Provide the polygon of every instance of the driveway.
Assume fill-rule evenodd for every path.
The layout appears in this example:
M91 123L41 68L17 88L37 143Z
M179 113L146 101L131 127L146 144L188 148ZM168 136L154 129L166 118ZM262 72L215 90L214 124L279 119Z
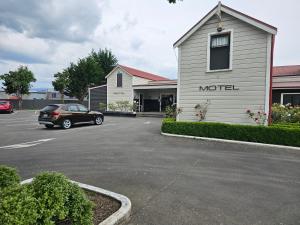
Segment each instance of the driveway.
M74 180L114 191L126 195L131 199L133 206L132 216L129 224L173 225L177 224L198 225L231 225L235 224L244 225L291 225L300 224L300 151L233 144L226 144L161 136L160 131L161 120L154 118L128 118L106 117L103 126L81 126L69 130L55 129L49 130L37 125L35 111L21 111L11 115L0 114L0 163L18 167L23 179L30 178L40 171L53 170L62 172Z

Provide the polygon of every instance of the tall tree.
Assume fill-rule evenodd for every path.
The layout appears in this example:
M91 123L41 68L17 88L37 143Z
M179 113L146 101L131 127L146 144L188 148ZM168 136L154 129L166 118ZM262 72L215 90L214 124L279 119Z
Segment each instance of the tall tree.
M111 72L113 68L117 65L118 61L116 57L112 52L112 51L105 48L103 51L103 49L99 49L98 53L93 50L90 55L92 57L93 57L95 61L97 61L101 68L103 72L102 76L100 78L100 84L104 84L106 83L105 76Z
M36 80L33 73L26 67L28 66L21 66L15 71L9 71L9 73L4 74L0 76L0 79L4 81L3 84L6 93L9 94L14 94L18 97L19 109L23 108L22 107L22 98L24 94L29 94L29 91L31 87L31 83L36 81Z
M65 93L69 96L73 97L73 96L77 98L81 103L87 95L88 93L88 88L92 86L99 85L101 82L101 77L103 77L103 72L97 61L93 58L93 57L89 56L87 57L79 60L77 64L71 63L71 65L67 68L68 76L68 80Z
M55 90L59 92L61 96L61 100L63 104L64 102L64 97L65 93L69 80L69 74L67 70L62 71L64 72L59 72L55 74L54 75L55 80L51 82Z

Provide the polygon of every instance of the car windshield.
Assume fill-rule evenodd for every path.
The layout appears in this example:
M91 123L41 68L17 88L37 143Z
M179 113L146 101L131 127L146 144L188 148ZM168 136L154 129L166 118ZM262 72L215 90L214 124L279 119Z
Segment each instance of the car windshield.
M45 107L40 111L46 111L51 112L57 109L59 106L55 105L49 105Z
M5 101L0 101L0 105L4 105L8 103Z

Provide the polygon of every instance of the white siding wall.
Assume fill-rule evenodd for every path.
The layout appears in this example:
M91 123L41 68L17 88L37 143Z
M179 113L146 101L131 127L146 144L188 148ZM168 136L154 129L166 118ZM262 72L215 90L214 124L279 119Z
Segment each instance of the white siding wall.
M215 16L211 19L180 46L179 63L179 78L178 93L180 93L179 100L179 106L183 108L183 113L179 115L178 119L183 120L196 121L194 105L203 103L210 100L206 117L206 121L224 122L231 123L240 123L242 124L253 123L245 113L246 109L257 110L264 109L266 92L265 87L265 82L267 63L267 33L222 12L224 29L228 30L233 29L233 52L232 71L207 73L207 56L208 34L216 31L218 21ZM204 92L199 92L199 86L214 85L219 85L222 84L234 85L241 90L237 91L226 91Z
M133 79L132 84L135 85L141 85L148 84L148 83L150 80L134 76L131 78Z
M133 101L133 95L132 80L132 76L126 73L122 70L116 69L107 79L107 104L111 103L115 103L117 101L129 101L132 105ZM117 75L119 72L123 74L122 79L123 77L122 86L123 87L117 87Z
M298 76L274 76L273 79L273 83L277 83L292 82L300 82L300 75Z

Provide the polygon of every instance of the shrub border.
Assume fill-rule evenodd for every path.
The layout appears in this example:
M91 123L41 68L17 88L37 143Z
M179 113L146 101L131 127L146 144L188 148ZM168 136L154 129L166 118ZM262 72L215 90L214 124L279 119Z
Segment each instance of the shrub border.
M294 149L300 150L300 129L298 128L275 127L255 126L246 125L232 124L209 122L199 122L177 121L173 119L165 119L162 121L161 132L165 134L171 134L178 137L186 137L205 140L224 141L232 143L239 143L254 144L262 146L267 146L271 147L278 146L281 148L287 148L288 146Z
M254 146L265 147L269 147L281 149L283 148L287 149L300 151L300 147L287 146L283 145L268 144L256 142L250 142L233 140L225 139L212 138L195 136L183 135L167 133L161 132L161 135L173 137L177 137L184 138L201 140L206 141L211 141L227 143L240 144L250 145Z
M110 216L99 224L100 225L118 225L128 221L131 214L131 202L129 198L123 195L109 191L104 189L89 185L70 180L70 182L71 182L76 184L83 189L102 194L102 195L107 196L119 202L120 202L121 206L118 211L117 211ZM32 182L34 178L30 178L21 182L21 184L27 184Z

